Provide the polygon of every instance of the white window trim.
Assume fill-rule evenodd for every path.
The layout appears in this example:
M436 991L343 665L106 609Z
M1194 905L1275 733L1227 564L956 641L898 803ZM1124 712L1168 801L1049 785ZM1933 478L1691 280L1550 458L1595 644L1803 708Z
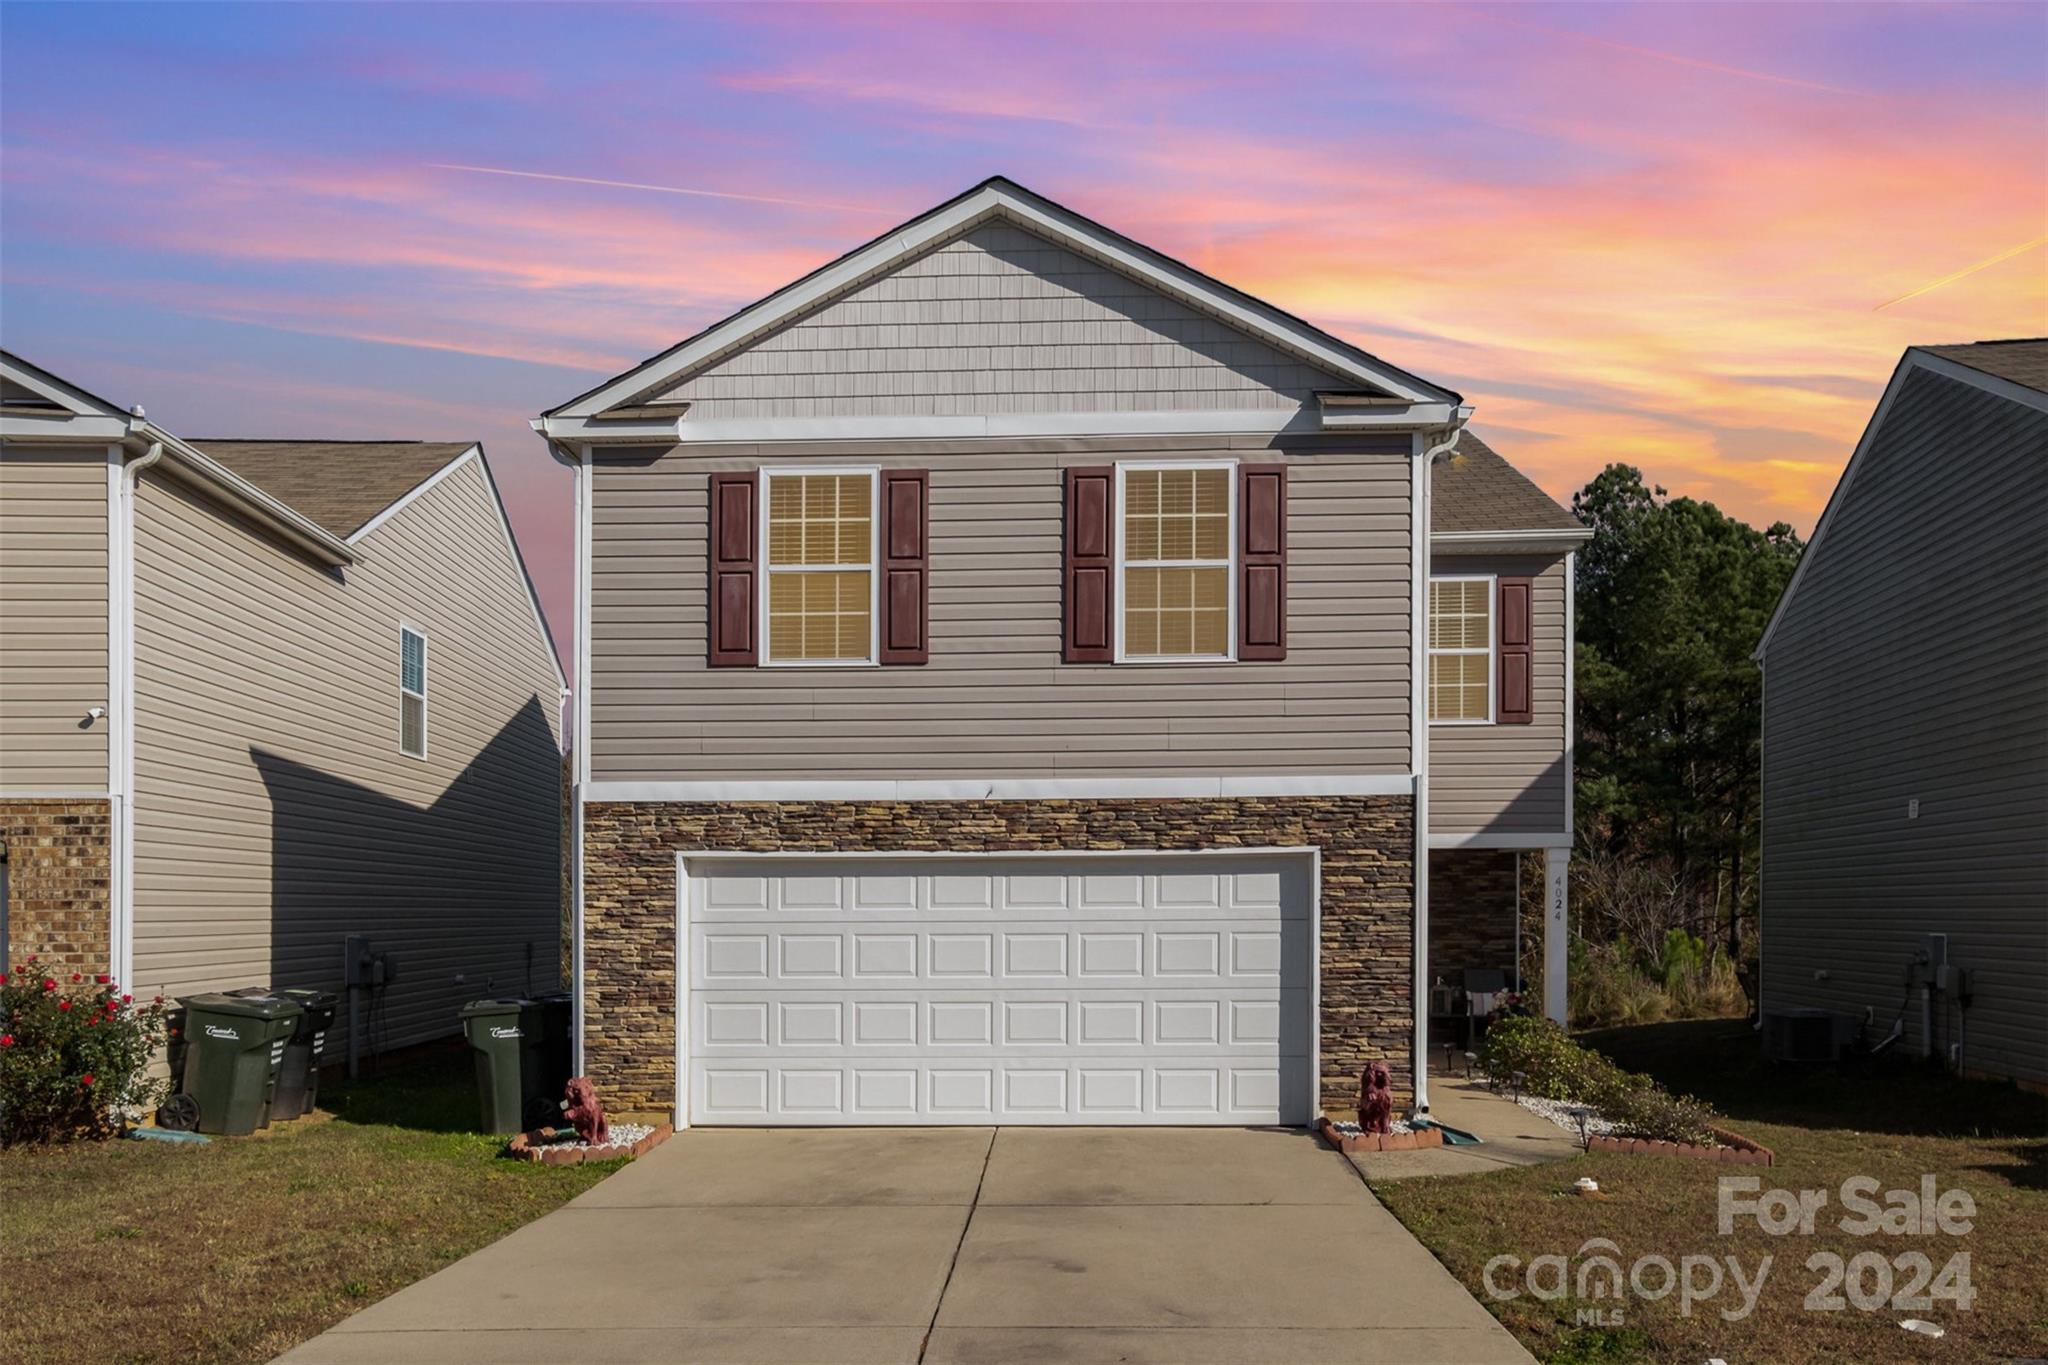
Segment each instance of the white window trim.
M809 465L761 467L757 515L757 546L758 586L756 607L759 667L786 668L866 668L879 666L879 535L883 512L879 499L879 465ZM771 480L806 475L866 475L870 483L870 540L867 567L870 579L870 636L868 653L864 659L774 660L769 623L772 573L842 572L855 567L851 565L770 567L769 541Z
M430 644L428 633L424 629L405 621L400 622L400 676L401 704L398 723L398 740L400 754L425 762L430 751L430 734L429 730ZM417 693L406 687L404 671L404 639L407 634L415 635L421 641L422 687ZM406 748L403 729L404 697L416 697L420 703L421 720L420 731L421 746L417 754Z
M1448 727L1490 726L1496 723L1498 670L1498 574L1431 574L1427 580L1431 588L1438 583L1463 582L1485 582L1488 586L1486 609L1488 638L1485 652L1488 662L1486 673L1487 691L1486 715L1484 719L1438 719L1431 715L1428 722L1431 726ZM1425 668L1437 654L1466 655L1479 653L1474 649L1439 649L1429 644L1425 635ZM1423 682L1426 715L1430 707L1430 681L1426 673ZM1425 602L1425 631L1432 615L1433 590Z
M1117 663L1178 665L1236 663L1238 613L1239 543L1236 458L1153 461L1119 461L1116 465L1115 497L1112 515L1114 526L1113 660ZM1228 533L1226 651L1215 655L1131 655L1125 646L1126 573L1125 518L1127 472L1134 471L1163 471L1204 470L1219 468L1227 470L1227 527ZM1213 561L1149 561L1145 567L1213 567Z

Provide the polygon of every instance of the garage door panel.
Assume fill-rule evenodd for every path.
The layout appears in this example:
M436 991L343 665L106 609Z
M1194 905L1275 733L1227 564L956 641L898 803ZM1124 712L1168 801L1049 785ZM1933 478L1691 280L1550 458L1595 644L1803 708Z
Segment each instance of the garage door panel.
M1225 860L1164 855L1063 864L1031 860L705 860L689 869L689 1100L693 1122L757 1124L1306 1122L1310 1108L1312 893L1306 859L1253 855Z

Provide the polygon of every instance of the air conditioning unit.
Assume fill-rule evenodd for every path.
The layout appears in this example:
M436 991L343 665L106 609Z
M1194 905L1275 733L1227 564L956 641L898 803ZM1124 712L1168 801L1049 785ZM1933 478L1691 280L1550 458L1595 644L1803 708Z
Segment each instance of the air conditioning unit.
M1797 1008L1783 1011L1767 1011L1764 1016L1763 1043L1766 1057L1772 1060L1794 1062L1831 1062L1838 1060L1854 1029L1854 1020L1822 1008Z

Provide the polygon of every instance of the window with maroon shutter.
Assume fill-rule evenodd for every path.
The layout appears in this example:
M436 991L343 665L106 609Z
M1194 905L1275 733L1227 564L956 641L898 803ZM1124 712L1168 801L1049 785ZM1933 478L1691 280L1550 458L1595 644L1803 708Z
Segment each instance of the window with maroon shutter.
M1503 577L1498 580L1498 667L1496 721L1502 724L1529 724L1532 719L1532 676L1531 579L1527 577Z
M928 566L929 472L924 470L884 470L881 474L882 495L881 588L882 619L878 661L883 664L925 664L929 657L929 571Z
M1105 663L1113 661L1114 566L1112 525L1116 474L1113 466L1066 469L1064 499L1063 659L1071 663Z
M709 561L707 635L710 667L753 666L759 659L756 616L757 578L758 475L757 471L712 473L709 488Z
M1286 658L1286 546L1287 536L1286 469L1284 465L1242 465L1239 470L1239 548L1238 659L1251 661L1280 660Z

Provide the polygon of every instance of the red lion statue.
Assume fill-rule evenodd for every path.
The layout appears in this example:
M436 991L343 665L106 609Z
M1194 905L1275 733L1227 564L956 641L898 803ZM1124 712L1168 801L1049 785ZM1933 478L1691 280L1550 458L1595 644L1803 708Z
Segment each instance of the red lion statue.
M603 1146L609 1139L608 1121L605 1110L592 1084L587 1078L578 1076L568 1080L565 1092L567 1101L566 1116L581 1139L592 1146Z
M1368 1066L1362 1076L1362 1096L1358 1114L1359 1128L1366 1134L1387 1134L1390 1130L1393 1108L1390 1073L1385 1063L1376 1061Z

